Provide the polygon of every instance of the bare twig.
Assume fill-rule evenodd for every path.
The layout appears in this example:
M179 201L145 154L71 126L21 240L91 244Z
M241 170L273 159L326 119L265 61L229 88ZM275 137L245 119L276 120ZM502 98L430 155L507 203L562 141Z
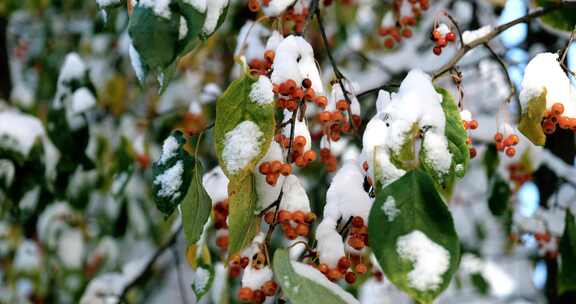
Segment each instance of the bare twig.
M153 266L160 256L175 243L179 235L183 228L181 222L178 227L172 233L167 241L158 248L154 254L148 261L139 274L132 279L129 283L125 285L122 291L118 297L122 301L124 301L129 290L136 286L145 279L147 275L151 272Z
M511 79L510 75L509 74L507 65L502 59L493 49L488 43L483 44L488 50L491 54L494 59L498 62L502 69L505 75L510 91L509 95L506 99L506 103L508 103L512 100L515 95L515 86Z

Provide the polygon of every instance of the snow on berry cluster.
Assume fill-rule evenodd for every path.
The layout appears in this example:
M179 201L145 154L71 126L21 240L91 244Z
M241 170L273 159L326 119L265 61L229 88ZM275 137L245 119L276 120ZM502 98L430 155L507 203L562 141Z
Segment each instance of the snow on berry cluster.
M402 0L400 1L394 1L392 9L385 14L380 27L378 31L379 35L385 38L384 42L384 46L389 49L393 48L396 44L401 42L403 38L409 38L413 36L412 27L417 26L417 21L423 11L427 10L429 7L429 0L407 1Z
M434 30L431 34L431 38L435 43L435 47L433 48L433 52L435 55L439 55L442 53L442 49L448 45L448 43L453 42L457 39L455 35L448 25L444 23L440 23Z

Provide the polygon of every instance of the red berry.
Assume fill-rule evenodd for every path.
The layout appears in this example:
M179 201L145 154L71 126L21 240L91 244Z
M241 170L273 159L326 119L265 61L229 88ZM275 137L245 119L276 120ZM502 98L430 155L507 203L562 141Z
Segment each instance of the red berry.
M515 155L516 151L514 147L508 147L505 152L507 156L512 157Z
M251 302L253 299L254 294L253 293L252 289L245 287L243 287L239 289L238 296L239 301L244 302Z
M496 133L494 138L496 142L501 142L503 139L503 134L499 132Z
M389 49L392 49L394 46L395 42L393 38L387 38L384 42L384 46Z
M345 276L345 279L348 284L352 284L355 283L356 279L356 275L352 272L347 272Z
M561 103L554 103L551 109L552 114L557 116L561 115L564 111L564 105Z
M450 32L446 34L445 39L450 42L455 41L456 39L456 37L454 33L452 32Z
M478 127L478 122L475 120L471 120L468 124L469 128L473 130L477 129Z
M437 46L433 48L433 53L438 56L441 54L442 50L440 47Z
M469 148L469 150L470 158L474 158L477 154L477 152L475 148L473 147Z
M402 36L406 38L410 38L412 35L412 30L410 28L406 28L402 30Z

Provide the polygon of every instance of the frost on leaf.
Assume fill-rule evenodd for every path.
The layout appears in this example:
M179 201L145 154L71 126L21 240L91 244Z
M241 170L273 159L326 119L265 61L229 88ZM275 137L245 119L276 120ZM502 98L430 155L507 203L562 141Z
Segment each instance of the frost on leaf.
M273 87L270 79L264 76L260 76L257 81L252 84L251 90L249 96L252 101L261 104L271 104L274 100L274 96Z
M235 128L225 134L225 139L222 157L228 171L233 174L246 167L256 156L260 154L260 141L263 135L258 126L253 121L246 120L237 125Z
M450 255L448 251L441 246L430 240L423 232L416 230L406 235L399 237L396 244L396 249L399 256L404 259L410 260L413 264L413 270L408 273L408 279L410 286L421 291L437 289L443 280L442 276L449 267Z
M400 211L396 206L396 202L393 196L388 196L388 197L382 206L382 210L386 216L389 222L390 221L394 221L394 220L399 213Z

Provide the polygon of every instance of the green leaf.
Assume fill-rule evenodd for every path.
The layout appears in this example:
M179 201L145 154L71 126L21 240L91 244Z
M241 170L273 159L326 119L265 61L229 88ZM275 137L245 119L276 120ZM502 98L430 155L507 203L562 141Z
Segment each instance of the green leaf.
M177 144L176 148L170 157L163 158L153 163L152 172L153 170L153 195L158 209L167 216L171 215L182 200L186 197L192 177L192 168L194 164L194 158L183 149L186 141L182 132L177 130L173 132L170 136L176 140ZM176 184L177 188L173 189Z
M186 37L179 41L178 51L178 55L180 56L184 55L191 50L197 45L200 33L201 33L206 17L206 14L198 11L198 10L187 2L182 0L178 0L177 3L179 11L184 18L186 22L187 28L187 32Z
M280 285L284 293L291 303L296 304L306 304L313 303L318 304L359 303L350 294L345 291L338 285L329 281L322 273L310 266L296 261L292 262L286 249L276 249L273 261L273 270L275 279Z
M202 174L203 170L202 165L197 159L192 174L192 180L186 196L183 201L181 206L183 227L185 235L189 245L196 243L199 240L204 228L204 226L210 215L212 205L211 204L211 199L202 184Z
M483 159L483 163L485 167L486 171L487 178L490 179L493 177L500 162L498 152L495 145L493 144L488 144Z
M511 195L511 191L509 185L499 174L495 174L492 186L491 193L488 200L488 205L490 210L492 214L496 216L500 216L504 214L508 208L508 203Z
M559 279L559 291L562 293L568 291L576 291L576 226L574 216L569 209L566 211L565 224L565 229L562 237L560 241L559 252L560 250L561 261Z
M275 121L274 115L275 109L273 103L262 105L254 102L250 100L249 95L251 87L255 80L245 74L241 79L234 81L218 99L216 107L216 118L214 131L214 135L216 150L221 167L231 181L235 178L241 180L251 173L252 170L261 158L265 155L274 135ZM226 134L244 121L252 121L258 126L263 135L259 143L259 154L252 159L246 167L232 174L228 169L222 155L224 149Z
M147 67L156 72L162 71L166 68L176 59L180 20L179 15L171 10L170 18L165 18L155 14L154 9L137 4L134 8L129 20L128 31L134 47L137 51L143 64Z
M526 109L521 109L522 112L520 117L520 121L518 125L518 130L532 142L533 144L543 146L546 141L546 137L544 133L543 129L541 125L542 119L545 115L546 105L546 97L547 93L545 88L541 95L532 99L529 101Z
M448 286L452 277L456 271L460 260L460 246L451 215L444 201L435 188L432 178L421 170L414 170L407 173L402 177L384 188L378 194L369 214L369 225L370 245L383 271L393 284L410 295L419 302L430 303ZM428 249L433 248L440 256L440 260L434 262L439 264L446 261L444 273L440 274L424 285L420 285L412 279L418 274L416 264L413 260L401 257L397 249L398 244L404 244L406 240L415 236L419 236L420 244L427 245L427 255L431 254ZM449 260L441 260L442 253L449 253Z
M542 22L545 28L551 28L555 30L563 31L569 33L573 30L576 23L576 9L570 6L566 6L562 8L546 14L539 18L540 22ZM559 0L536 0L536 5L538 6L545 7L552 4L556 4L562 2Z
M471 282L478 291L479 293L483 295L487 295L490 290L490 286L481 273L474 273L470 275Z
M200 265L195 269L194 281L191 287L196 297L196 302L200 301L203 296L209 291L212 285L214 280L215 274L213 267L209 265Z
M254 178L251 174L239 180L238 179L230 180L228 185L229 201L229 257L240 251L250 244L252 240L259 230L260 224L260 217L256 214L257 206L257 197Z
M419 132L419 127L417 123L414 123L411 128L407 133L403 134L405 140L400 148L399 153L390 153L390 160L395 167L407 170L415 168L417 164L416 157L415 147Z

